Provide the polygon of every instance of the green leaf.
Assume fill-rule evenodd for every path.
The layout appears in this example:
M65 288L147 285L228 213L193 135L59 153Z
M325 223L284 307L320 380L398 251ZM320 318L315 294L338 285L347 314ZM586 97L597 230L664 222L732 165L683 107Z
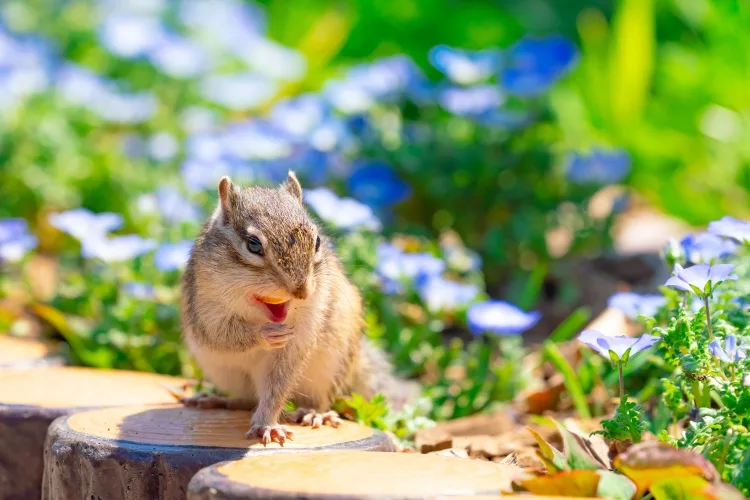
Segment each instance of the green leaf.
M566 458L563 453L558 450L545 441L538 433L527 426L527 429L532 435L536 441L540 449L541 458L547 467L549 473L555 473L560 471L569 469Z
M628 361L630 356L631 350L631 348L628 348L623 355L621 359L621 361L623 364L623 365L627 364Z
M591 416L585 394L573 369L560 351L554 343L547 341L543 344L543 351L544 355L563 376L564 382L569 394L578 413L581 418L590 418Z
M690 477L680 477L664 479L653 483L649 490L655 500L693 500L701 498L708 498L702 493L709 484L705 479L696 476Z
M572 338L582 329L589 320L591 316L591 310L585 307L579 307L562 322L548 337L548 341L555 343L563 342Z
M636 492L636 485L624 475L609 471L599 471L600 479L597 490L597 496L601 497L610 498L617 500L631 500Z
M618 356L613 350L609 350L608 352L611 360L614 365L616 365L620 362L620 358Z
M553 420L562 438L564 448L563 452L566 458L568 464L571 469L600 470L605 468L604 464L590 454L586 449L580 437L575 435L569 431L557 421Z

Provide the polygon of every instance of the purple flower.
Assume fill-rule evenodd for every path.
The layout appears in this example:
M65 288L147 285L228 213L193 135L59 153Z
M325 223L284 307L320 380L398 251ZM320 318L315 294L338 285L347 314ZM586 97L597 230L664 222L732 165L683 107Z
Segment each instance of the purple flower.
M607 359L612 359L612 352L617 360L627 361L630 357L651 347L659 341L661 337L645 334L638 338L625 336L608 336L596 330L585 330L579 335L578 339Z
M242 111L256 109L269 100L278 91L278 84L265 76L251 72L226 75L219 74L208 76L201 80L200 91L205 99L214 104L233 110Z
M681 240L680 244L683 249L688 261L692 263L709 262L725 257L734 253L738 245L734 242L706 232L696 235L691 234L686 236Z
M239 159L248 160L273 160L288 157L292 150L292 145L288 137L284 133L261 120L250 120L233 124L226 129L221 136L221 146L227 154Z
M165 74L172 77L183 79L195 77L206 71L210 67L209 58L202 47L188 39L176 35L164 36L155 46L149 49L148 57L152 64Z
M399 203L410 196L410 186L400 179L389 165L379 161L359 161L348 181L349 192L357 199L376 209L384 208Z
M167 132L161 132L153 135L148 142L149 155L155 160L161 162L165 162L174 158L179 152L179 142L173 135Z
M0 262L4 261L15 262L20 260L30 251L37 247L38 241L36 237L28 233L28 225L24 219L16 218L11 218L7 219L0 219Z
M121 13L115 12L106 18L98 30L99 38L104 46L112 53L125 58L133 58L144 54L158 42L164 35L163 27L157 18L150 16L138 15L130 13Z
M448 111L456 115L469 117L480 116L489 112L494 109L498 108L504 101L504 97L501 91L497 86L491 85L481 85L467 88L457 87L449 87L439 91L438 98L439 104Z
M726 216L717 221L709 223L708 232L720 236L731 238L745 244L750 243L750 222L748 221L739 220L729 216Z
M528 313L504 301L490 300L471 305L467 312L467 320L470 331L476 335L486 332L502 335L518 335L533 327L542 316L539 312L533 311Z
M201 191L209 189L215 189L218 184L220 178L225 175L230 175L232 170L230 163L225 161L195 160L188 160L183 162L180 168L182 176L186 186L193 191Z
M99 238L104 236L110 232L119 229L124 223L123 217L119 214L107 212L103 213L94 213L87 209L83 208L79 208L60 213L54 213L49 215L49 221L52 226L68 234L81 241L91 238Z
M507 50L506 65L501 74L502 87L510 93L524 97L529 97L541 94L567 73L574 65L577 59L577 49L571 41L559 35L554 35L543 38L527 37L522 39Z
M427 253L405 253L395 246L388 244L380 244L377 249L377 262L376 270L383 283L386 293L396 293L401 291L403 283L414 283L418 285L432 276L442 275L446 267L445 261Z
M654 317L667 300L661 295L641 295L629 292L617 293L611 296L608 301L608 307L622 311L629 317L633 319L637 319L641 315L649 317Z
M567 168L567 176L570 181L577 184L593 184L604 185L618 183L630 172L631 164L629 156L624 150L616 150L608 151L595 149L588 154L574 154L569 158Z
M339 228L348 230L362 228L378 231L382 228L379 220L374 214L371 208L351 198L340 198L332 191L327 188L322 187L314 189L308 189L304 191L304 199L323 220Z
M139 198L138 202L141 209L146 213L157 211L165 221L171 224L176 224L184 222L197 222L201 217L201 211L196 205L186 198L175 189L168 186L162 186L153 193L145 195Z
M124 262L152 251L156 246L156 241L149 239L145 239L137 235L125 235L108 238L104 236L94 237L88 237L82 241L82 254L84 258L90 259L97 258L107 262Z
M186 240L173 244L166 243L160 246L157 250L154 256L155 267L162 271L170 271L182 269L188 262L193 245L193 241Z
M664 285L684 291L693 292L702 297L709 295L723 282L727 280L738 280L737 274L733 274L734 265L726 264L721 264L710 266L707 264L700 264L686 268L682 268L679 264L675 266L674 276L670 277Z
M451 311L466 306L476 298L479 293L479 289L476 285L470 284L464 284L435 275L428 278L418 285L417 290L422 300L431 312L437 312L445 310Z
M750 349L750 346L746 345L738 345L736 336L731 334L726 336L723 347L721 345L718 339L712 340L709 344L709 349L713 356L719 359L720 361L730 363L737 363L744 359L747 355L747 350Z
M483 82L499 71L501 60L500 50L490 49L479 51L468 51L443 45L438 45L429 51L429 60L432 65L454 82L463 85L470 85Z
M153 300L156 296L156 292L153 286L149 284L141 282L127 282L122 287L122 292L128 295L141 300Z
M274 126L294 137L304 138L308 136L318 125L328 113L327 107L320 97L314 94L304 94L295 98L281 101L276 104L271 111L269 117L269 122Z

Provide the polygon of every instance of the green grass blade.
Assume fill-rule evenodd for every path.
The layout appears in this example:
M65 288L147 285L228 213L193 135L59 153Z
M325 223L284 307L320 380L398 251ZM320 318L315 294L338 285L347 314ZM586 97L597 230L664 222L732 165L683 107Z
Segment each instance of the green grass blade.
M573 401L573 403L578 413L581 418L590 418L591 416L584 392L579 382L573 369L554 343L548 341L543 344L543 351L544 355L563 376L565 385Z

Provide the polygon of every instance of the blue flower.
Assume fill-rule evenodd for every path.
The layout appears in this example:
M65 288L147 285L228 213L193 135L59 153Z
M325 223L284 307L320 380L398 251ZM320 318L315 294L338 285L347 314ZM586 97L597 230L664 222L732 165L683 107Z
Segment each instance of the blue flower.
M167 132L161 132L156 134L155 134L149 139L148 144L149 155L155 160L159 162L165 162L174 158L179 152L179 143L175 136Z
M511 130L519 129L530 125L533 121L533 115L525 111L496 108L492 108L477 114L469 116L473 121L490 127Z
M598 149L594 149L590 154L574 154L569 158L567 168L567 176L570 181L579 184L593 184L604 185L617 183L627 176L631 167L631 163L629 155L624 150L618 150L606 151Z
M170 271L182 269L188 262L193 245L193 241L186 240L173 244L166 243L160 246L157 250L154 256L155 266L162 271Z
M180 167L183 180L188 189L195 191L201 191L209 189L216 189L219 181L222 176L232 174L232 168L229 162L223 161L197 160L189 159L182 163Z
M428 57L431 64L454 82L463 85L470 85L483 82L499 71L501 59L500 50L492 49L477 51L468 51L454 48L444 45L438 45L430 50Z
M723 282L727 280L738 280L737 274L733 274L734 265L726 264L721 264L710 266L707 264L699 264L687 268L683 268L679 265L675 266L674 276L670 277L664 285L688 292L693 292L702 297L709 296Z
M96 96L94 100L90 102L87 108L101 118L110 122L125 124L133 124L145 122L151 118L156 112L158 105L156 98L152 93L144 91L136 93L121 93L109 92Z
M210 131L216 127L218 123L218 113L214 110L198 106L189 106L181 113L180 118L181 123L184 130L191 134Z
M497 86L491 85L481 85L467 88L457 87L448 87L439 91L438 96L438 101L441 106L448 111L456 115L468 117L474 117L482 115L487 116L488 113L496 109L503 103L505 99L501 91Z
M99 238L122 227L124 221L122 215L108 212L102 213L94 213L87 209L83 208L79 208L60 213L54 213L49 215L49 221L52 226L81 241L91 238Z
M688 262L693 263L710 262L725 257L734 253L737 248L737 244L732 241L710 233L702 233L697 235L690 234L686 236L681 240L680 244L684 251Z
M518 335L530 329L542 318L539 312L533 311L528 313L507 302L495 300L490 300L471 305L467 312L467 320L469 329L476 335L488 332L500 335Z
M120 262L127 261L152 251L156 246L156 241L149 239L145 239L137 235L125 235L112 237L100 236L93 236L85 238L82 242L82 257L89 259L97 258L107 262Z
M640 337L616 336L608 336L596 330L585 330L579 335L578 339L607 359L612 359L612 352L616 358L612 361L621 360L625 362L631 357L650 348L659 341L661 337L645 334Z
M357 199L376 209L387 207L398 203L406 199L410 194L410 186L399 178L390 166L380 161L360 161L355 165L355 169L348 181L349 192Z
M165 74L172 77L182 79L195 77L205 72L210 66L209 57L201 46L190 40L176 35L170 35L164 37L156 44L148 50L148 57L152 64Z
M170 224L177 224L183 222L197 222L202 216L200 209L176 190L168 186L161 186L154 193L142 196L139 200L139 206L144 212L158 211L162 218Z
M666 301L663 295L641 295L629 292L621 292L611 296L608 301L608 307L622 311L629 317L633 319L637 319L641 315L648 317L654 317L660 308L665 305Z
M422 300L426 305L427 309L433 312L445 311L452 311L465 306L472 302L476 298L479 293L479 289L476 285L470 284L463 284L455 281L449 280L437 275L429 277L421 283L418 284L417 290Z
M307 137L320 123L328 113L327 106L318 95L312 94L304 94L292 99L287 99L279 102L274 106L269 115L269 123L291 136L300 138Z
M0 262L4 261L15 262L20 260L30 251L37 247L38 241L36 237L28 233L28 225L24 219L16 218L11 218L7 219L0 219Z
M237 50L242 51L252 40L265 31L267 22L260 6L236 0L183 0L180 4L179 15L181 22L201 37L216 42L227 50L233 51Z
M326 187L304 190L304 198L307 204L311 206L321 219L339 228L348 230L362 228L380 232L381 226L380 220L373 213L371 208L351 198L340 198L332 191Z
M267 122L260 120L250 120L243 122L234 123L225 130L220 137L222 149L229 155L238 159L249 160L274 160L288 157L292 151L292 145L287 135L271 126Z
M251 72L246 72L226 75L220 74L208 76L202 79L200 83L200 91L202 96L211 103L233 110L242 111L256 109L272 98L278 89L278 84L265 76Z
M153 286L147 283L139 282L127 282L122 287L122 292L128 295L141 300L152 300L156 298L156 292Z
M750 244L750 221L739 220L729 216L725 216L718 221L709 222L708 232L720 236L731 238L741 243Z
M750 349L750 346L746 345L738 345L736 336L730 334L725 337L723 348L717 339L712 340L709 344L709 349L713 356L723 362L730 363L737 363L746 358L748 349Z
M137 15L132 13L114 12L103 21L98 30L99 38L103 45L112 53L125 58L133 58L144 54L156 44L164 35L164 30L160 21L152 16Z
M444 261L427 253L406 253L391 244L380 244L377 249L377 257L378 261L376 270L383 282L386 293L396 293L401 291L403 283L413 283L417 285L432 276L440 275L444 272L446 265Z
M340 111L349 114L363 113L380 101L391 101L408 95L413 91L419 93L424 80L418 69L411 59L406 56L394 56L378 60L370 64L360 65L353 67L342 80L328 82L324 89L324 94L327 100Z
M543 38L525 37L508 49L506 57L506 65L501 74L502 87L510 93L524 97L530 97L543 93L572 68L577 61L577 49L571 41L559 35L554 35Z

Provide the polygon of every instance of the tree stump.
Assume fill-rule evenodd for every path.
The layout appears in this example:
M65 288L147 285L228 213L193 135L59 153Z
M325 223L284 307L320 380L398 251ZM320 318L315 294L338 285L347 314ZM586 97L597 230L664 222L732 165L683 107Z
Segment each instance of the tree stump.
M295 455L302 451L321 452L335 450L393 451L393 444L385 434L355 423L344 422L337 428L326 426L316 429L294 425L289 426L294 432L294 439L282 447L274 442L265 447L257 440L247 440L244 436L250 425L251 413L244 411L193 409L176 404L165 406L133 406L81 412L55 421L50 428L45 447L44 500L59 500L101 498L109 500L184 499L190 479L202 468L222 461L235 460L248 456L261 457L261 461L277 454L281 456Z
M64 358L60 355L58 350L49 343L41 341L29 339L23 339L2 335L0 338L0 370L23 368L33 368L47 366L59 366L64 364Z
M0 499L21 499L40 498L42 487L44 442L48 427L55 418L85 409L120 405L168 403L174 403L175 399L167 388L178 391L183 379L137 372L101 370L70 367L51 367L40 369L19 369L0 371Z
M369 454L353 451L344 451L313 455L308 453L277 455L266 457L249 457L238 461L221 463L199 471L189 483L188 500L282 499L367 499L382 498L408 500L461 495L465 497L491 495L497 498L501 490L510 490L512 480L523 478L524 472L519 467L478 460L411 453Z

